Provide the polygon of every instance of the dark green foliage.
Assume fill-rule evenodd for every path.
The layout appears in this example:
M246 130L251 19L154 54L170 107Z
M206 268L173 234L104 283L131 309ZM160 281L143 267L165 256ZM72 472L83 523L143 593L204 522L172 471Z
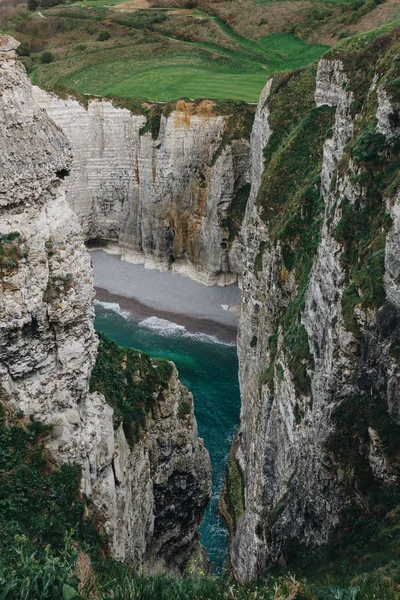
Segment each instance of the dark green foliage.
M327 59L338 59L342 61L349 81L347 89L352 91L354 95L354 101L362 104L367 100L371 82L376 72L384 75L385 87L390 91L391 82L395 80L400 74L399 70L400 66L396 59L396 54L399 50L399 28L397 27L384 34L378 30L373 30L367 33L352 37L338 45L327 54ZM393 99L397 100L398 96L394 95ZM376 113L372 111L371 115Z
M152 137L154 140L158 138L160 127L161 121L161 117L163 113L163 105L158 104L154 104L147 110L146 119L147 119L145 125L140 129L139 134L142 135L149 131L151 132Z
M68 0L38 0L39 4L39 8L47 9L58 5L64 4L68 2Z
M39 4L39 1L37 0L27 0L27 9L30 11L34 11L38 8Z
M18 241L17 241L20 236L20 232L11 232L7 234L0 234L0 278L13 273L18 267L19 260L23 257L19 247Z
M178 411L178 415L180 419L184 419L191 414L193 406L193 404L189 396L186 396L181 399Z
M161 23L166 20L167 16L163 11L158 12L154 10L149 11L143 10L137 10L131 12L113 17L112 21L119 24L141 30L147 29L148 30L153 30L155 24Z
M267 527L270 531L278 520L280 516L283 512L286 506L288 493L286 492L282 497L269 512L267 520Z
M378 159L379 151L383 149L386 140L384 135L376 132L376 125L374 122L370 122L363 130L352 147L352 155L355 160L361 162L368 162Z
M78 594L78 579L74 574L73 570L76 564L78 556L70 537L66 535L64 546L59 552L53 552L49 545L45 547L44 552L38 552L25 536L16 536L6 561L0 556L0 591L2 600L71 600L81 598Z
M159 395L168 385L173 369L172 363L162 359L151 359L148 355L133 349L120 347L114 342L108 339L102 334L98 334L100 340L97 359L90 382L90 391L98 391L104 395L108 404L114 408L114 420L116 428L122 423L127 437L132 444L139 438L140 432L145 425L146 414L150 411L157 401Z
M228 229L228 242L232 242L238 234L243 221L244 216L251 187L249 183L246 183L236 191L228 210L228 217L220 224Z
M28 57L30 54L30 47L28 42L22 42L16 51L19 57Z
M219 115L224 115L224 132L219 146L211 158L209 163L211 167L221 155L223 151L233 140L242 139L249 139L254 119L255 108L243 102L239 101L217 100L213 107L213 113Z
M314 67L277 74L273 79L268 105L270 112L268 120L272 133L268 143L264 151L266 161L270 160L275 151L279 150L284 140L288 137L295 127L314 105L315 77L316 72Z
M110 39L111 35L109 31L107 30L102 30L98 33L97 40L98 41L106 41L106 40Z
M291 117L293 124L291 129L285 115L286 101L293 99L296 107L296 97L302 89L306 100L305 104L307 110L307 98L311 104L314 81L314 72L299 71L291 78L282 77L277 84L270 101L284 121L287 130L279 128L279 121L276 121L276 131L265 151L266 167L257 201L261 209L263 218L268 226L271 242L281 242L283 263L280 285L284 285L290 271L294 272L298 288L297 293L279 320L283 327L285 346L288 351L288 362L296 387L301 393L309 394L311 390L307 369L312 367L312 360L309 350L307 334L301 322L301 314L304 308L304 300L312 264L319 241L324 206L320 193L319 173L321 168L323 146L333 124L335 110L330 107L310 108L304 115L297 99L298 110L292 107ZM263 380L272 382L274 364L270 364ZM261 256L255 258L261 262ZM258 270L255 265L256 276Z
M371 426L379 435L382 445L382 449L389 463L398 461L400 454L400 426L392 420L387 411L387 401L384 394L360 392L358 395L345 398L333 412L334 430L327 442L327 449L334 457L334 462L346 475L348 487L345 491L348 502L342 512L338 528L331 542L322 553L322 559L326 562L325 570L329 560L346 559L347 568L369 570L388 562L388 556L395 560L400 560L400 517L398 510L400 503L400 487L398 481L384 485L374 477L368 458L370 439L368 430Z
M345 328L352 333L358 339L360 339L361 335L360 329L356 320L354 312L355 307L360 303L360 296L357 290L356 286L352 281L343 292L342 301L341 300L342 315Z
M48 64L54 61L54 57L52 53L48 51L45 51L41 53L40 57L40 61L44 64Z
M384 259L386 236L391 227L392 221L386 210L385 200L397 186L398 176L398 164L400 157L400 140L395 138L388 141L379 134L375 133L375 121L367 123L350 150L354 161L361 161L360 169L353 180L361 185L366 192L364 197L352 204L345 198L341 205L342 217L333 233L344 249L342 263L346 270L348 285L342 297L342 309L346 327L359 338L358 328L354 315L354 309L357 304L364 308L378 308L385 302L384 277Z
M2 409L0 431L0 535L1 539L0 558L7 562L8 553L14 542L15 535L26 535L32 543L43 549L46 544L51 544L54 549L62 549L65 531L73 529L75 538L97 544L101 541L90 520L83 520L85 504L79 492L80 474L79 468L73 465L62 465L59 469L53 465L43 444L50 433L49 429L35 422L30 423L25 427L19 424L9 425L5 422L4 409Z
M397 59L399 48L398 28L378 37L373 33L356 37L348 42L351 52L340 50L332 51L333 56L344 61L349 80L348 88L352 91L356 98L352 106L352 113L357 115L355 137L350 143L338 169L340 175L349 174L352 183L361 187L363 195L353 205L345 198L341 205L342 217L334 232L336 239L342 244L344 251L342 263L347 275L347 285L342 298L342 311L345 325L356 337L360 337L359 328L353 310L358 305L363 308L379 308L385 301L384 281L384 252L387 234L392 224L386 209L386 199L394 196L400 182L399 162L400 158L400 136L396 135L395 127L398 117L397 112L388 116L394 126L393 135L387 139L376 130L377 97L369 92L370 82L377 72L380 78L377 86L384 86L396 101L400 98L392 83L400 73L400 63Z
M238 522L244 511L245 506L244 503L244 485L242 472L236 459L231 456L228 459L225 484L226 486L225 500L227 504L228 509L233 521L233 527L235 531Z
M267 581L244 585L240 585L232 581L228 584L216 577L194 575L190 577L176 578L163 575L151 576L144 574L139 575L131 568L120 563L113 563L102 573L101 585L93 586L94 597L100 600L107 600L111 597L115 600L248 600L275 600L279 599L308 600L398 600L400 596L397 588L398 582L394 576L391 580L385 572L367 575L351 583L352 574L340 575L319 580L312 574L307 582L292 573L283 573L278 576L269 576Z

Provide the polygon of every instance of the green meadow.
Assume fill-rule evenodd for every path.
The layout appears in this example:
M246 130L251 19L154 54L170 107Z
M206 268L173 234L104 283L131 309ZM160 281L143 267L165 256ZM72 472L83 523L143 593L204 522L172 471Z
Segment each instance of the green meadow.
M180 97L242 100L251 103L256 103L269 75L274 72L305 66L322 55L328 47L323 45L309 45L289 34L271 34L256 40L241 36L219 18L198 10L184 14L156 9L119 11L114 8L122 0L92 0L42 11L44 18L28 12L8 23L10 33L15 33L34 50L24 60L33 82L47 89L70 88L88 94L141 98L152 101L165 101ZM45 64L40 60L44 50L51 53L53 60ZM106 31L110 34L109 40L99 40L99 33Z

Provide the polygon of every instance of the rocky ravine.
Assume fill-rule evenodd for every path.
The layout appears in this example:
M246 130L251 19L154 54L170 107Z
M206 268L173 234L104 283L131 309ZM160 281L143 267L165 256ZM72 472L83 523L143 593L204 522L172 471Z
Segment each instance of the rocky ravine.
M191 394L179 383L175 368L166 387L158 395L153 409L146 418L145 432L132 447L127 442L122 427L114 431L112 410L99 393L88 393L90 375L96 357L97 341L93 327L93 281L89 255L86 250L80 226L65 198L64 178L72 163L71 147L60 129L35 102L31 85L15 55L16 41L6 36L0 36L0 343L0 389L2 402L32 418L54 425L50 449L59 462L74 462L82 466L82 490L101 510L113 555L153 571L163 568L175 571L183 567L198 545L198 531L211 490L210 461L202 441L198 438ZM169 510L172 496L185 506L174 514ZM182 402L189 408L183 417L179 408Z
M120 253L123 259L152 269L167 270L172 266L173 270L187 275L207 285L233 283L237 278L231 264L230 251L243 217L248 191L249 135L254 108L241 106L241 118L234 114L237 106L217 111L215 103L207 100L197 103L179 100L173 111L146 118L145 114L134 114L128 109L114 106L110 100L90 99L86 107L71 96L64 99L35 88L35 96L39 104L63 131L72 145L74 158L66 185L68 202L80 220L86 240L102 239L114 243L110 250ZM153 132L148 124L159 123L159 129Z
M400 413L398 348L400 341L399 248L398 205L400 200L399 185L400 98L393 82L399 75L399 34L397 30L369 44L361 40L357 49L332 51L318 66L274 77L267 85L261 97L252 134L252 188L242 233L244 258L242 310L238 341L242 403L240 423L229 460L224 501L231 532L230 558L234 574L240 581L262 577L270 563L289 564L307 549L319 547L341 533L393 509L399 497Z

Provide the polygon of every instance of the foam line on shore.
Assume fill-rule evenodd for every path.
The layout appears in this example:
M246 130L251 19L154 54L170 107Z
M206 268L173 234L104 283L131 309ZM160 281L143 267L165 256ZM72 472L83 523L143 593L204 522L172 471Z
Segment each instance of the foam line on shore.
M189 332L186 327L164 318L160 318L156 316L150 316L140 320L134 319L134 316L127 310L122 310L118 302L108 302L95 299L94 305L115 313L127 320L131 319L136 322L139 327L150 330L160 335L167 337L176 337L189 338L201 342L219 344L227 346L235 346L235 343L220 340L215 336L200 332Z
M195 333L190 332L183 326L163 318L159 318L155 316L151 316L144 319L138 323L141 327L152 330L160 335L171 337L181 337L190 338L201 342L222 344L228 346L235 346L235 344L220 340L215 336L199 332Z

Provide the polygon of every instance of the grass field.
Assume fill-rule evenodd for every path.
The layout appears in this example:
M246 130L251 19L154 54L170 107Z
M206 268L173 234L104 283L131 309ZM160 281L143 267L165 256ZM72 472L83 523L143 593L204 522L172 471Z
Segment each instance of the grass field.
M130 58L105 60L88 66L56 82L84 93L103 95L112 94L124 97L138 97L155 101L164 101L182 96L195 99L205 97L209 98L243 100L249 102L256 102L269 74L277 70L298 68L307 64L319 56L327 49L323 46L309 46L291 36L283 34L272 34L256 43L245 44L237 50L231 51L209 43L178 41L181 46L186 45L188 52L177 54L169 52L164 56L157 55L153 58Z
M105 95L110 94L126 97L137 97L154 101L167 101L176 97L226 99L256 102L269 75L274 72L302 67L320 57L329 46L319 43L306 43L304 34L310 26L314 36L327 25L328 19L342 15L341 22L345 23L354 16L349 7L354 6L352 0L311 0L309 8L297 0L232 0L228 3L208 4L203 0L196 8L196 0L191 0L191 9L182 9L182 0L166 0L162 8L154 6L155 0L81 0L75 3L41 11L44 17L26 12L19 17L12 17L6 25L6 30L28 45L31 54L24 60L34 82L45 88L68 87L87 94ZM48 64L41 63L41 52L50 51L54 60ZM264 16L255 25L254 14L259 8ZM111 37L103 42L99 40L99 34L106 30ZM286 17L285 25L273 18L278 9L279 18ZM299 27L300 36L291 32ZM361 7L366 0L357 0ZM386 0L388 8L393 0ZM229 5L231 12L225 12ZM242 35L248 29L249 35Z
M256 103L269 75L273 72L304 66L320 56L328 47L321 45L309 45L289 34L271 34L258 40L248 39L238 34L218 17L196 10L196 16L160 10L117 10L120 5L127 5L120 0L90 0L43 11L44 19L35 14L28 13L9 22L9 30L34 50L25 61L30 70L32 80L44 88L68 87L87 94L105 95L110 94L126 97L137 97L154 101L164 101L180 97L242 100ZM51 52L54 61L44 65L39 58L44 50ZM98 41L99 31L109 31L110 40Z
M82 74L74 75L62 82L67 86L88 93L102 95L112 94L123 97L133 97L142 98L154 101L166 101L172 98L186 97L191 99L208 98L243 100L249 102L256 102L262 88L265 84L266 78L264 73L253 74L237 73L227 73L222 71L186 66L165 66L157 67L155 63L154 66L142 71L136 71L133 75L123 78L112 85L107 84L107 70L101 65L85 70ZM120 65L113 63L107 67L112 71ZM123 65L123 70L129 69L129 65Z

